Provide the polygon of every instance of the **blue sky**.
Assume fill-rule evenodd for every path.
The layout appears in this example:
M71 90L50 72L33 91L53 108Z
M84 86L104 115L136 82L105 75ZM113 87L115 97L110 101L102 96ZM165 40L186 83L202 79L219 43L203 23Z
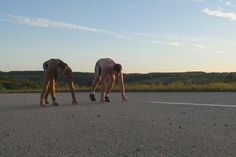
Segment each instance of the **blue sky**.
M60 58L70 65L74 71L93 72L95 63L99 58L108 57L112 58L117 62L122 64L126 73L171 72L200 71L213 72L232 72L236 71L236 1L228 0L79 0L75 1L57 0L0 0L0 71L27 70L42 70L42 63L51 58Z

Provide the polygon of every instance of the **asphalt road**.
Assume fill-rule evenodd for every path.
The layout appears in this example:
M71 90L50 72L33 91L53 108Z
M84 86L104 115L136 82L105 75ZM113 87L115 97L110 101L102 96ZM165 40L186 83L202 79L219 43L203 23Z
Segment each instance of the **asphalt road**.
M160 93L127 93L129 101L125 103L121 102L120 93L111 93L111 103L102 104L98 102L90 102L88 98L88 93L76 93L80 100L80 105L76 106L71 106L71 97L69 93L58 93L57 98L61 106L55 107L49 105L45 108L39 108L39 94L35 93L31 94L0 94L0 157L78 157L82 156L87 157L185 157L236 157L236 93ZM97 98L101 95L97 92Z

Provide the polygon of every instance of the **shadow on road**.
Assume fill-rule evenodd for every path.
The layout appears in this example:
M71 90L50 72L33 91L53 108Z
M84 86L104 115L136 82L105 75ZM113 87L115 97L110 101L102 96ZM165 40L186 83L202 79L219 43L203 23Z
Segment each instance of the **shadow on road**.
M18 110L31 109L38 109L41 107L37 104L33 104L31 105L22 105L20 106L16 105L6 106L8 105L2 106L0 107L0 111L14 111Z
M68 107L72 105L65 105L55 106L49 105L45 107L40 107L39 104L32 104L30 105L22 105L18 106L16 105L12 106L14 105L8 106L1 106L0 108L0 112L3 111L14 111L23 110L38 109L42 109L53 108L64 107Z
M46 107L40 107L40 105L39 104L35 104L19 105L1 105L0 108L0 112L9 111L27 110L34 109L46 109L51 108L49 109L56 108L72 107L87 106L91 106L104 105L99 102L93 102L93 103L86 101L87 102L83 101L85 102L80 102L80 104L78 105L65 104L61 104L58 106L54 106L50 104L46 105Z

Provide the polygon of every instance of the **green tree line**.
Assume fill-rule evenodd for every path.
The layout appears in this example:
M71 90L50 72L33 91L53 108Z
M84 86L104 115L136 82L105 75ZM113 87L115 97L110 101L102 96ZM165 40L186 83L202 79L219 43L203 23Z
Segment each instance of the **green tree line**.
M194 72L186 72L184 73L156 73L140 74L136 73L124 74L125 83L127 91L236 91L236 73L216 73ZM10 72L0 72L0 92L30 92L34 91L36 92L40 91L44 73L43 71L12 71ZM87 91L89 90L94 77L93 73L74 72L73 76L76 89L80 91ZM62 91L67 90L67 81L65 77L61 76L57 82L57 88ZM114 90L119 90L117 85Z

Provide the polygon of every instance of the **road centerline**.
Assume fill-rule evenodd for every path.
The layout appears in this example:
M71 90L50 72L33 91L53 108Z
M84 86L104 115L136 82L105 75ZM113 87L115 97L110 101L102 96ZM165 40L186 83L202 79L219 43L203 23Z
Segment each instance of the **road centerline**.
M225 107L232 108L236 108L236 105L219 104L210 104L196 103L182 102L162 102L156 101L152 101L149 103L156 104L164 104L175 105L179 105L194 106L198 106L213 107Z

